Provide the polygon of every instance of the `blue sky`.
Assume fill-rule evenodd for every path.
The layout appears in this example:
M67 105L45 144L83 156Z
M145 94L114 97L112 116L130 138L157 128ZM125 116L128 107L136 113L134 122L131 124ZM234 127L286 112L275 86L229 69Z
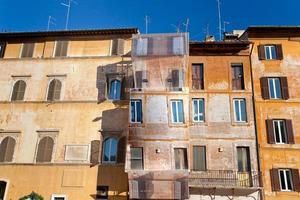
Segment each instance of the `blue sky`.
M217 5L216 0L76 0L79 5L73 5L71 11L70 16L69 29L115 28L120 27L138 27L143 34L145 31L145 25L144 18L147 14L150 18L149 29L149 33L168 32L175 32L175 25L179 24L185 29L182 25L187 18L191 19L189 29L191 39L196 40L202 40L208 23L210 33L218 37L218 24ZM300 0L221 0L222 23L224 21L231 23L225 26L227 30L238 29L244 29L250 25L300 25ZM51 25L51 30L55 30L64 29L66 16L66 8L59 3L66 2L69 0L0 0L0 31L38 31L46 29L49 14L56 19L56 25Z

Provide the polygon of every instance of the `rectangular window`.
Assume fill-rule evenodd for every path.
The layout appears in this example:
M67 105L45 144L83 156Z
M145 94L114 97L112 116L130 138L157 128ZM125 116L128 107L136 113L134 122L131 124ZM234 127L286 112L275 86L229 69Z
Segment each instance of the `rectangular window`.
M242 64L234 64L231 66L232 82L232 89L235 90L243 90L245 89L244 85L244 81L243 66Z
M191 100L193 101L193 121L196 122L204 122L204 99L195 99Z
M22 49L21 58L29 58L33 57L34 47L35 44L33 43L24 43Z
M116 39L112 40L112 47L111 54L114 55L123 55L124 53L124 44L125 40L123 39Z
M279 169L278 172L279 172L280 186L281 191L292 191L293 189L292 174L290 169Z
M275 142L279 144L286 144L287 142L287 138L285 122L284 120L273 120L273 124L275 137Z
M188 168L187 163L188 163L187 160L187 149L185 148L176 148L174 149L175 159L175 169L180 169L178 170L186 169Z
M247 147L237 147L237 151L238 167L238 171L241 172L247 172L251 171L250 163L250 159L249 148Z
M142 121L142 101L140 100L131 100L131 113L130 120L131 118L131 123L141 123Z
M182 37L173 37L173 54L178 55L182 55L184 52L184 38Z
M68 46L68 41L56 41L55 50L55 57L65 57L67 56Z
M6 47L5 43L0 43L0 58L3 58L4 57L5 47Z
M192 88L194 89L201 90L199 89L203 90L204 88L204 77L203 64L192 64Z
M130 151L131 155L131 169L143 169L143 148L139 147L131 147Z
M135 41L137 41L136 54L140 56L147 55L148 43L148 39L146 38L140 38Z
M235 122L245 122L247 121L246 104L246 100L244 99L235 99L233 100L234 106L234 118Z
M53 194L51 198L51 200L67 200L67 199L66 195L57 195Z
M274 45L266 45L264 46L265 56L266 60L275 60L277 59L276 46Z
M280 99L282 98L281 91L281 85L280 78L268 78L268 82L269 90L270 98L273 99Z
M183 101L181 100L171 100L171 104L172 110L171 108L172 116L172 122L175 123L184 123L184 116L183 105Z
M204 146L193 146L193 170L198 171L205 171L206 169L206 147Z

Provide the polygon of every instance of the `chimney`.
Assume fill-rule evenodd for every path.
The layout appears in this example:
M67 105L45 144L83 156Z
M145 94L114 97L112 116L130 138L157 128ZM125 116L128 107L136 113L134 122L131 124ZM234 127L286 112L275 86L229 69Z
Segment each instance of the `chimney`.
M206 42L214 42L215 41L215 37L212 35L207 35L205 39Z

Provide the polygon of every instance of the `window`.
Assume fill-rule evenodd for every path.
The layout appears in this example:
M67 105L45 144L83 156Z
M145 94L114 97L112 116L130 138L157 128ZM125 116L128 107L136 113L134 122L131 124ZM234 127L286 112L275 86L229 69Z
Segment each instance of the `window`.
M96 199L100 199L103 200L108 199L109 186L104 186L100 185L98 186L97 187L97 192Z
M143 169L143 148L139 147L132 147L130 148L131 158L131 169Z
M140 38L136 40L137 44L136 51L136 55L141 56L147 55L148 43L148 38Z
M54 144L54 140L51 137L47 136L45 137L44 137L39 141L37 153L36 160L36 162L51 162L52 160L52 156Z
M195 99L191 100L193 101L193 121L196 122L204 122L204 99Z
M187 149L185 148L176 148L174 149L175 165L175 169L180 170L186 169L188 168L187 163Z
M178 55L183 55L184 51L184 38L182 37L173 37L173 54Z
M51 198L51 200L67 200L67 199L66 195L61 195L53 194Z
M201 90L199 89L203 90L204 88L204 77L203 64L192 64L192 88L194 89Z
M68 46L68 41L56 41L55 50L55 57L65 57L67 56Z
M262 77L260 81L261 83L261 88L262 98L265 99L289 99L288 83L287 78L288 77Z
M24 43L22 49L21 58L24 58L33 57L34 47L35 44L33 43Z
M170 74L171 78L167 79L169 80L167 81L171 83L171 89L173 90L180 91L182 90L183 82L183 74L182 70L176 69L172 69Z
M281 191L292 191L293 189L293 187L291 171L290 169L279 169L279 173L280 185Z
M5 43L0 43L0 58L3 58L4 57L5 49L6 46Z
M198 171L205 171L206 169L206 147L204 146L193 146L193 170Z
M249 148L247 147L237 147L237 151L238 167L238 171L241 172L247 172L251 171L250 163L250 159Z
M106 163L115 163L117 160L117 148L118 142L116 138L106 138L108 139L104 140L103 157L103 162Z
M265 57L266 55L266 60L275 60L277 59L276 46L274 45L266 45L265 47L264 45Z
M15 148L16 143L15 139L9 136L3 139L0 144L0 162L12 162Z
M3 181L0 181L0 200L4 200L6 189L7 183Z
M234 118L235 122L246 122L247 120L246 106L246 102L245 99L235 99L233 100L234 106Z
M114 79L116 80L112 80L110 83L109 99L114 100L120 100L121 92L121 81Z
M111 54L114 55L123 55L124 53L124 39L116 39L112 40L112 47Z
M142 121L142 101L140 100L131 100L131 113L130 120L131 118L131 123L141 123Z
M281 60L283 59L283 55L282 46L281 44L269 44L267 45L258 45L258 54L259 60Z
M26 89L26 85L25 81L21 80L16 81L13 87L13 90L11 98L11 101L20 101L24 100L25 91Z
M50 81L48 89L47 101L53 101L60 100L61 89L62 85L60 80L54 79Z
M184 116L183 105L183 101L181 100L171 100L172 114L172 122L175 123L184 123Z
M286 119L270 119L266 120L267 135L268 143L271 144L293 144L295 143L294 139L294 135L293 130L292 120Z
M243 90L245 89L244 85L244 81L243 66L242 64L234 64L231 66L232 82L232 89L235 90Z

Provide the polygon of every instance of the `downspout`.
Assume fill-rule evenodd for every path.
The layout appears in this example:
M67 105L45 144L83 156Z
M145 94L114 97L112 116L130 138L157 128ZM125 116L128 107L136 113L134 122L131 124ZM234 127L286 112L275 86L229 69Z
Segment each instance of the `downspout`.
M256 149L257 155L256 153L257 159L257 163L259 178L259 187L263 188L262 185L262 177L261 168L260 155L259 146L258 137L258 133L256 117L256 109L254 93L255 89L254 91L253 73L252 62L251 56L253 51L254 46L254 42L251 42L251 48L249 58L250 63L250 67L251 73L250 72L251 78L252 96L252 103L253 111L254 121L255 133L256 145ZM258 191L260 191L260 199L264 200L263 190L264 189Z

